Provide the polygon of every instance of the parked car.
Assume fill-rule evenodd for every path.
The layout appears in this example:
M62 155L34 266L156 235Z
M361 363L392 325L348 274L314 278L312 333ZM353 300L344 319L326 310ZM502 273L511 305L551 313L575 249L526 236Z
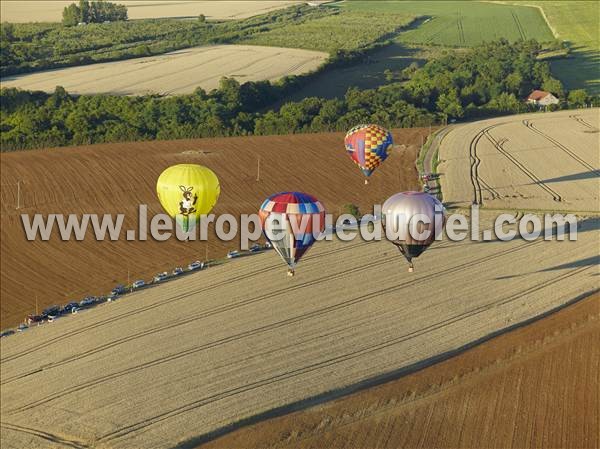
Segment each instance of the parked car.
M270 242L266 242L263 246L264 249L272 249L272 244Z
M126 288L122 285L119 284L112 289L111 294L116 295L120 295L126 293Z
M47 318L48 323L52 323L53 322L57 319L58 319L59 316L57 315L49 315Z
M0 338L9 336L15 334L15 331L11 329L4 331L0 333Z
M32 323L39 323L44 321L45 317L41 315L36 315L30 314L32 315L28 315L27 319L27 323L31 324Z
M236 258L240 256L240 255L239 251L235 250L231 251L230 250L227 254L227 258L230 259Z
M137 280L133 282L132 287L134 289L136 289L144 287L146 284L144 280Z
M61 313L72 313L73 309L79 308L79 304L76 302L70 302L64 306L63 307L61 311Z
M176 276L180 275L184 272L182 267L177 267L172 271L172 275Z
M250 252L254 252L253 253L261 251L262 248L261 247L259 244L255 244L250 247Z
M18 332L22 332L28 329L30 327L26 324L22 323L18 326L17 330Z
M161 272L163 273L159 273L153 277L153 283L158 283L163 281L167 279L168 277L168 273L166 272Z
M92 297L87 297L80 301L79 304L80 308L91 306L93 303L94 305L95 299Z
M200 270L204 268L204 262L196 261L194 262L193 262L188 265L188 269L189 271Z
M58 305L53 305L43 310L41 316L45 318L51 315L52 315L56 316L60 314L61 309Z

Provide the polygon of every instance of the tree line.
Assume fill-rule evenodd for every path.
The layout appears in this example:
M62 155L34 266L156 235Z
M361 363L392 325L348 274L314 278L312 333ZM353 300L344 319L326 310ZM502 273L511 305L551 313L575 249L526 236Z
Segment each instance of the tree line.
M278 110L268 110L268 105L283 99L307 80L303 77L291 76L274 83L264 81L241 83L231 78L223 78L218 89L208 92L198 88L193 94L165 97L155 95L134 97L103 95L71 95L58 86L53 94L24 91L12 88L0 90L0 126L2 151L70 145L143 140L298 133L326 131L344 131L360 122L374 122L390 128L424 126L443 122L449 119L473 118L535 110L523 100L532 89L543 88L549 90L563 100L559 107L579 107L587 104L600 105L600 97L590 97L583 91L572 91L567 96L561 83L552 76L547 62L537 60L540 45L533 41L510 44L504 40L482 45L463 53L447 52L419 67L413 66L391 77L389 83L376 89L350 88L342 98L328 99L313 97L285 104Z
M124 21L128 19L128 13L127 8L123 5L113 3L103 0L96 0L92 1L84 0L80 0L78 5L73 3L63 9L62 18L62 24L66 26L73 26L82 23L102 23L106 21Z

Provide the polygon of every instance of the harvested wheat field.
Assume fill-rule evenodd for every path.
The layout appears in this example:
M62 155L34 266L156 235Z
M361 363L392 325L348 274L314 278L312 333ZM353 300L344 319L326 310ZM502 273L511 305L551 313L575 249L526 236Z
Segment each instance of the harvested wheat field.
M192 1L168 0L121 0L117 3L127 6L129 19L179 18L194 17L204 14L209 20L228 19L240 19L282 8L302 2L298 1L264 0L222 0L216 1L196 0ZM70 0L25 0L11 0L0 2L0 12L3 21L16 23L33 22L61 22L63 8L74 2Z
M316 195L330 212L337 213L345 203L354 203L365 211L397 191L417 188L415 161L418 144L429 129L401 129L392 131L397 147L385 163L372 177L369 186L363 186L363 177L344 152L342 132L285 136L226 138L111 144L0 154L2 180L1 199L1 321L3 329L19 323L28 314L34 312L36 295L40 309L53 304L59 304L91 294L107 293L117 283L126 283L128 270L132 281L139 278L148 279L155 274L198 259L204 260L208 246L208 257L223 257L227 249L239 248L239 241L225 242L218 241L185 243L173 239L165 242L124 240L95 242L91 235L81 242L62 242L56 233L49 242L27 242L19 214L76 213L126 213L123 229L137 229L138 204L148 204L148 217L163 211L156 198L155 185L160 172L172 164L192 162L205 165L216 172L221 181L221 195L214 213L255 213L267 195L283 190L302 190ZM21 208L17 210L17 182L21 187ZM260 180L256 181L258 157L260 157Z
M141 95L152 94L171 95L192 93L198 87L208 90L217 88L222 77L233 77L242 83L247 81L274 80L290 75L298 75L316 69L327 57L327 53L307 50L260 46L234 45L217 45L188 48L161 55L36 72L29 74L9 76L1 79L2 88L14 87L29 90L54 91L57 85L64 87L71 94L90 94Z
M289 278L274 251L244 258L185 277L3 339L0 365L2 402L0 406L3 448L72 446L102 448L160 447L189 446L247 419L336 397L359 387L414 371L481 339L553 309L598 288L598 257L597 246L599 219L582 222L577 241L448 242L437 242L419 258L415 273L409 273L397 250L388 242L319 242L302 261L294 278Z
M600 445L600 295L596 294L541 320L500 336L456 356L415 373L337 400L245 427L202 446L207 449L228 448L243 448L247 449L276 447L297 448L492 448L510 449L561 448L596 448Z
M600 108L529 114L503 117L457 126L443 138L440 149L440 163L438 170L442 175L441 180L445 202L457 206L465 206L475 202L487 208L525 210L569 211L599 213L600 206Z

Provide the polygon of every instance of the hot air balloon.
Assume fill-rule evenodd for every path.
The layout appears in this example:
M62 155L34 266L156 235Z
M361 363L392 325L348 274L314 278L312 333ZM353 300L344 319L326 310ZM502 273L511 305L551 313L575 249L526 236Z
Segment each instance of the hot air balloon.
M351 159L357 164L365 176L369 177L376 168L386 159L393 147L393 141L391 133L383 127L373 124L363 124L354 127L348 131L345 137L345 144L346 150ZM365 179L365 185L369 181Z
M382 207L382 223L386 231L386 236L400 251L409 263L409 272L413 272L414 268L412 260L422 254L435 239L442 233L445 220L445 210L441 202L436 198L426 193L409 191L395 194L386 200ZM428 224L418 221L426 219L430 220ZM391 240L388 231L392 231L394 236Z
M299 192L282 192L270 196L264 201L259 210L259 215L263 231L274 248L288 266L288 275L293 277L296 264L311 246L325 227L325 211L323 206L314 196Z
M157 191L158 197L165 211L172 217L176 218L182 229L186 232L193 227L200 216L209 213L217 202L220 192L219 180L214 172L208 168L197 164L179 164L169 167L161 173L157 181Z

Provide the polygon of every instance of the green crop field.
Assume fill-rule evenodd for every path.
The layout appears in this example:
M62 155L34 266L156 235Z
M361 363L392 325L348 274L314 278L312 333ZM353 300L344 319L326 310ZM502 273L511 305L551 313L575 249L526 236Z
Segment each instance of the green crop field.
M418 27L402 33L398 40L405 43L463 47L477 45L483 42L505 38L511 41L535 39L541 42L551 41L555 39L538 9L529 7L466 1L351 1L338 4L340 8L352 11L399 13L410 15L424 16L428 18Z
M331 52L339 49L350 50L366 48L382 37L395 32L400 27L410 24L416 17L412 14L405 14L398 12L388 12L348 11L342 10L339 14L323 17L297 24L292 24L251 36L242 43L250 44L298 48ZM371 27L371 23L377 25Z
M573 51L570 58L551 61L552 70L568 89L584 88L592 93L600 94L600 3L596 1L528 1L527 4L531 4L542 8L551 26L560 40L568 41Z

